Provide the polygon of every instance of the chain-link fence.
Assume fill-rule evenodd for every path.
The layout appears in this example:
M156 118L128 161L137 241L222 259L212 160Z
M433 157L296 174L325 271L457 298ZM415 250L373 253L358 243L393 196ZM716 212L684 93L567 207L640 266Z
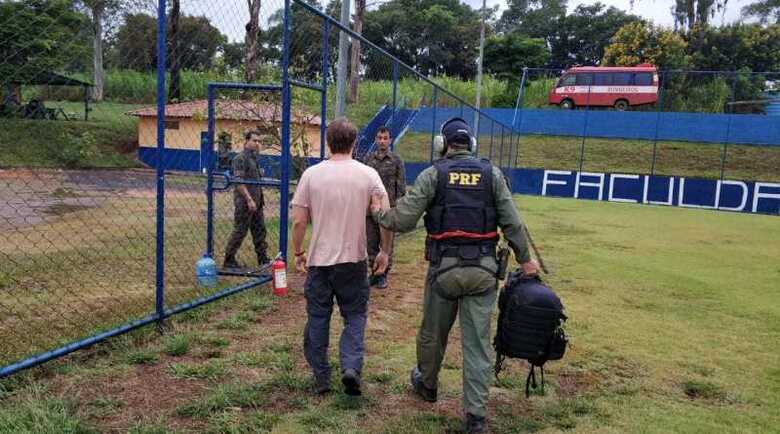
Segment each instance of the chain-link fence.
M488 112L501 119L508 119L521 136L520 164L525 167L601 172L615 172L724 179L780 181L780 73L669 71L657 71L654 67L631 68L573 68L566 71L542 69L525 69L521 77L516 106L513 110L501 109Z
M421 74L329 17L338 14L340 4L276 0L222 1L191 0L94 2L37 0L0 3L0 123L0 324L0 377L16 372L190 308L269 281L267 260L286 253L288 203L301 172L325 156L324 125L341 111L361 129L356 158L372 152L378 127L390 129L394 148L406 162L409 179L435 159L432 144L441 124L451 116L462 116L479 131L478 153L507 168L517 165L518 136L507 123L471 107L472 95L451 78ZM200 286L196 277L196 264L204 254L214 259L221 272L217 286ZM259 211L251 210L241 188L253 197ZM258 161L259 174L246 165L246 160ZM258 152L252 153L248 141L258 143ZM233 260L244 268L222 267ZM343 36L346 50L338 50Z

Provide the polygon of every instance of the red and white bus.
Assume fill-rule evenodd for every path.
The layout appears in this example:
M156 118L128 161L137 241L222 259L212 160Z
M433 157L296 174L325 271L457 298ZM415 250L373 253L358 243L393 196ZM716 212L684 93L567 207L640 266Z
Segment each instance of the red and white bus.
M574 67L566 70L556 83L549 95L549 104L557 105L565 109L588 106L613 107L617 110L622 111L634 106L657 103L659 82L657 69L654 65L644 64L633 67Z

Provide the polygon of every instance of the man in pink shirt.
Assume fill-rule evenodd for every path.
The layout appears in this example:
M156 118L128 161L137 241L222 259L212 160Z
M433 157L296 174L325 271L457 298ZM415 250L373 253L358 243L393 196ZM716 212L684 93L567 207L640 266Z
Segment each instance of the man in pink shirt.
M364 348L364 333L366 324L369 293L367 262L366 217L373 194L381 195L389 207L387 194L380 177L375 170L351 158L352 150L357 138L357 130L347 119L339 118L332 122L327 128L327 144L331 154L330 158L307 169L300 178L293 200L293 243L296 269L307 273L304 289L308 317L304 332L304 354L313 372L316 392L322 395L330 390L331 372L328 356L329 332L334 296L338 304L344 323L339 345L342 380L347 394L360 395ZM380 251L374 262L374 272L382 273L386 270L392 243L392 231L381 229ZM313 223L308 255L302 247L309 222Z

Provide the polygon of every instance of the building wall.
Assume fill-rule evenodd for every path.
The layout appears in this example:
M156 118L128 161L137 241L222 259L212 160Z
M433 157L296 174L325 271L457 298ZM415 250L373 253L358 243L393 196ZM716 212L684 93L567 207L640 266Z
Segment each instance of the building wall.
M200 151L200 142L201 132L207 130L207 121L181 118L170 119L169 127L175 125L179 128L166 128L165 133L166 149L193 150ZM216 136L225 131L232 135L232 149L237 152L243 150L244 137L245 131L256 126L252 121L218 120L216 125L217 129ZM157 136L157 117L141 117L138 126L138 133L139 147L156 148ZM310 157L320 157L320 127L316 125L305 125L305 136L310 146ZM270 155L279 155L279 151L274 149L261 150L261 154ZM295 125L293 134L299 127Z

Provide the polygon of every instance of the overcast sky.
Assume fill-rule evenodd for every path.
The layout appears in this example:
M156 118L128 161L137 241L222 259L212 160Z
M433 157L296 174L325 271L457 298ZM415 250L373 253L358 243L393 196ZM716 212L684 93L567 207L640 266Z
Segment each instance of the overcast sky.
M244 34L244 26L248 19L246 0L182 0L184 13L194 15L206 15L232 41L243 40ZM598 1L607 5L616 7L653 21L654 23L669 26L674 25L670 10L675 0L635 0L632 8L631 0L569 0L569 9L574 10L578 4L592 4ZM717 14L712 21L713 24L730 23L739 19L741 8L754 0L729 0L725 12ZM265 22L270 10L280 8L283 4L283 0L265 0L262 4L262 14ZM487 0L487 7L498 6L500 11L506 8L507 0ZM461 0L476 8L481 8L482 0ZM381 3L385 0L367 0L369 5Z
M600 0L600 2L608 6L613 6L651 20L655 23L669 26L673 26L673 19L670 11L675 2L674 0L635 0L632 8L630 0ZM720 24L725 20L726 23L735 21L739 19L741 7L752 2L751 0L728 0L725 15L719 14L711 21L715 24ZM578 4L590 4L597 3L599 0L569 0L569 10L572 11ZM501 10L505 9L507 4L506 0L487 0L487 7L498 5ZM465 2L475 8L481 8L482 0L465 0Z

